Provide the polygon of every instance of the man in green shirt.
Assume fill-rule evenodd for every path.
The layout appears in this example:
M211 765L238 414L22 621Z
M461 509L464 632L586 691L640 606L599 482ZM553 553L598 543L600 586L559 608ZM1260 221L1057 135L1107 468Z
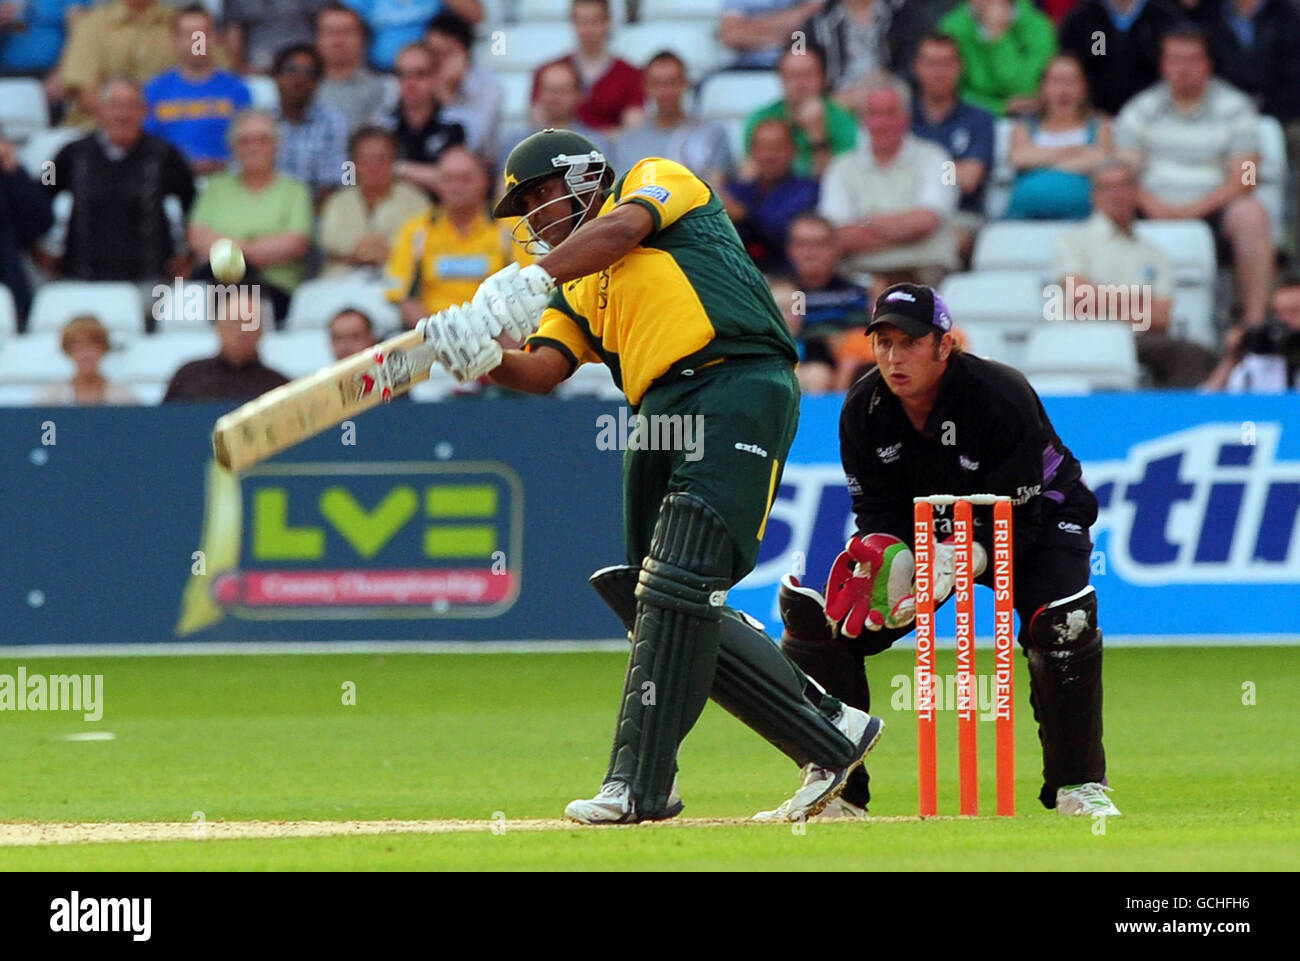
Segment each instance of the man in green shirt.
M1056 33L1052 21L1027 0L969 0L942 17L937 26L938 32L953 37L959 48L963 69L958 92L960 98L998 115L1032 112L1036 108L1039 84L1045 66L1057 49Z
M801 50L796 48L784 52L778 67L784 93L783 99L754 112L746 122L745 149L748 155L756 127L765 120L777 119L787 122L793 130L796 149L796 158L792 169L795 176L819 178L832 158L853 149L857 142L857 125L852 113L837 104L826 95L824 66L820 54L811 48Z

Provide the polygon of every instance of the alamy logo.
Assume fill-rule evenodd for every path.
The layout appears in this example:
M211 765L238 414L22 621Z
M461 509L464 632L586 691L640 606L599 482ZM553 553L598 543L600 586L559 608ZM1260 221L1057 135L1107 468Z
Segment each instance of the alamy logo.
M628 407L619 407L619 415L603 414L596 418L597 436L596 443L599 450L620 450L678 451L684 452L686 462L696 462L703 458L704 434L704 415L658 414L647 415L637 414L629 416Z
M97 933L131 933L134 941L148 941L151 936L151 898L82 898L77 890L73 890L68 898L57 898L51 901L50 931L58 933L92 932Z
M884 447L878 447L876 451L879 457L883 463L892 463L898 460L901 456L902 442Z
M26 666L18 666L16 675L0 674L0 711L81 711L85 721L100 721L103 715L103 675L56 675L28 674Z

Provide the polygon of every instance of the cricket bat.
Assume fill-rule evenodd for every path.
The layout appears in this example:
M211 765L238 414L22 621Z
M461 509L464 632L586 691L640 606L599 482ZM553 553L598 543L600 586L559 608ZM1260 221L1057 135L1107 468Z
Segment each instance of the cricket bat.
M419 326L308 375L271 390L218 419L213 430L212 441L215 459L225 468L238 472L346 420L410 390L413 385L428 378L436 356Z

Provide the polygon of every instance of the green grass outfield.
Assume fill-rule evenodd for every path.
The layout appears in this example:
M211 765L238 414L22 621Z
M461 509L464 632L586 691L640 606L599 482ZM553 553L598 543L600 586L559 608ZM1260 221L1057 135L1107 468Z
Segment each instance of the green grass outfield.
M872 758L874 822L765 825L511 828L511 821L558 818L569 799L594 793L605 767L625 658L620 654L218 656L0 660L0 674L103 673L105 708L97 724L72 713L0 712L0 822L191 822L199 811L206 822L496 818L501 831L336 837L0 846L2 870L599 869L1295 870L1300 867L1296 732L1300 727L1300 647L1236 648L1116 648L1106 651L1106 744L1114 796L1125 817L1098 824L1045 811L1036 801L1040 760L1023 659L1017 659L1018 817L1009 819L907 821L917 805L914 715L890 707L891 678L911 672L910 648L869 660L876 706L888 726ZM712 704L680 755L682 791L690 818L741 818L782 801L798 783L792 764ZM956 813L955 722L950 711L940 723L941 811ZM984 805L991 810L992 724L981 727ZM111 732L113 740L68 740L86 732ZM355 684L356 706L342 704L346 682ZM940 671L951 671L952 651L940 653Z

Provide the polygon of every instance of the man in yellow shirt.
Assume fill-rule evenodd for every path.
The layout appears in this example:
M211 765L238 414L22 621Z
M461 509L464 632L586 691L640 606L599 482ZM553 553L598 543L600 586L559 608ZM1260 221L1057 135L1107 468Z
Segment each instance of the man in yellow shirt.
M65 47L57 72L57 84L64 96L73 100L64 123L89 129L97 115L97 99L102 84L114 77L130 77L142 85L176 64L173 34L174 9L154 0L115 0L89 12L76 23ZM200 38L217 52L217 37Z
M572 131L547 129L526 139L511 152L505 167L506 192L494 213L519 219L514 234L540 259L529 267L508 267L482 283L472 302L426 320L423 329L446 367L462 382L487 372L498 385L547 394L583 363L605 363L633 406L633 436L604 438L624 452L624 512L628 562L593 574L592 584L624 623L633 642L609 768L597 797L571 802L565 816L585 824L622 823L671 818L684 808L676 788L676 752L710 696L803 767L801 787L778 812L794 821L819 814L835 799L880 735L882 721L826 695L795 666L751 619L724 606L728 589L753 568L799 415L794 345L763 277L749 259L717 193L684 166L663 158L644 158L618 179L593 143ZM527 341L523 350L503 349L496 337Z
M471 298L483 280L516 260L508 231L488 217L489 178L480 160L462 146L446 150L437 163L441 208L434 207L405 224L394 242L387 266L388 299L399 306L405 326L413 328L419 319Z

